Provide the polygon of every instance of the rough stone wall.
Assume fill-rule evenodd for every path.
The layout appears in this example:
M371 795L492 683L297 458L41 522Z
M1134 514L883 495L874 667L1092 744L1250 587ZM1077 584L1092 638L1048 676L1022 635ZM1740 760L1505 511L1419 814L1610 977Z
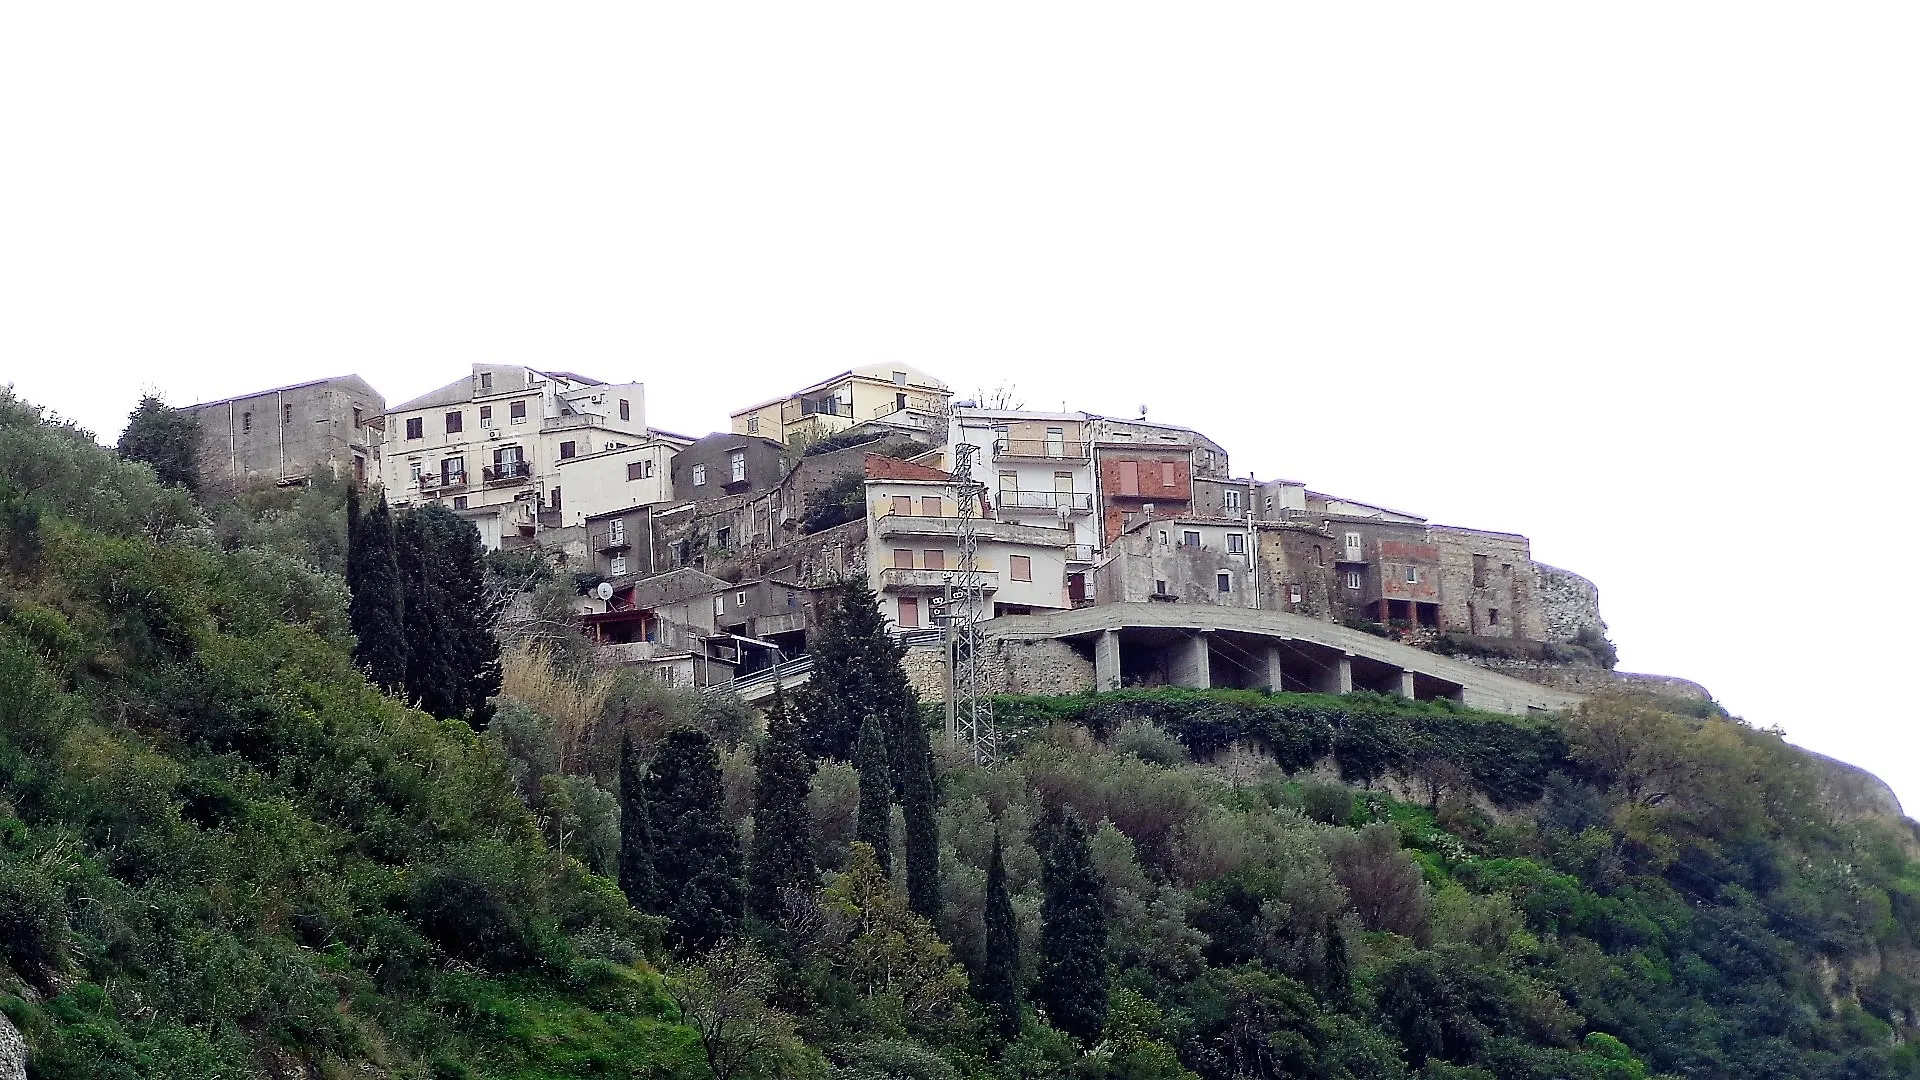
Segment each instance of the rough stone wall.
M24 1038L4 1014L0 1014L0 1080L26 1080L27 1050Z
M1671 676L1616 671L1544 660L1514 657L1460 657L1456 660L1548 687L1579 693L1599 693L1611 691L1649 691L1669 696L1711 702L1712 696L1704 686L1690 680Z
M1036 640L1001 640L997 642L997 667L1001 677L1000 692L1020 694L1059 695L1082 693L1092 691L1094 683L1094 661L1070 643L1053 639Z
M717 576L740 581L769 576L797 584L812 587L834 584L867 573L867 550L868 522L863 518L789 542L762 552L745 555L708 569Z
M1526 536L1446 527L1434 527L1429 530L1430 543L1438 550L1440 565L1440 596L1442 629L1484 636L1545 640L1543 614L1537 596L1537 575ZM1488 611L1500 611L1500 623L1490 624ZM1476 575L1476 556L1483 573Z
M905 435L884 435L875 441L811 456L800 457L793 465L782 484L786 504L796 518L803 516L808 502L840 475L849 472L863 472L866 454L891 455L892 450L923 445Z
M1582 627L1591 626L1604 635L1607 626L1600 614L1597 587L1593 582L1577 574L1541 563L1535 563L1536 587L1542 623L1543 639L1549 641L1572 641Z

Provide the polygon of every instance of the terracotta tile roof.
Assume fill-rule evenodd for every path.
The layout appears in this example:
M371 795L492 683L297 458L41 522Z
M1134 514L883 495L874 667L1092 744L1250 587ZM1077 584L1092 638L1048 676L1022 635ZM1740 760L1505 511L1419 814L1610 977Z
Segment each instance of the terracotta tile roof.
M868 480L891 480L950 481L950 474L939 470L898 459L875 454L866 454L865 459L865 473Z

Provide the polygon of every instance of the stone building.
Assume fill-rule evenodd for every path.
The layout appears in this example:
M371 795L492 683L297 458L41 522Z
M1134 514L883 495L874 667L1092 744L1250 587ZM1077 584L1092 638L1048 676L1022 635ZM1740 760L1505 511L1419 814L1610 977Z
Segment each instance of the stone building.
M1156 601L1252 608L1263 606L1259 579L1254 572L1255 537L1249 522L1239 519L1190 515L1137 521L1111 546L1098 578L1098 601L1104 603Z
M1428 536L1439 557L1442 628L1471 635L1543 641L1548 639L1537 594L1538 583L1527 537L1516 534L1443 526L1429 526Z
M385 404L381 395L356 374L317 380L184 407L199 423L201 434L198 462L202 491L231 493L259 483L299 482L317 471L367 484L378 478Z

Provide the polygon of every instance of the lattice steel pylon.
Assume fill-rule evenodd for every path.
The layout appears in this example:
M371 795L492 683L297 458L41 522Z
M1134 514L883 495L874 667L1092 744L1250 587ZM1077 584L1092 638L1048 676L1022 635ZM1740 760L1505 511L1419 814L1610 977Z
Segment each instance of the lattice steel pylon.
M992 767L997 759L997 736L991 695L982 685L979 623L985 619L985 589L979 565L977 526L985 487L973 479L972 464L975 446L955 442L951 481L955 490L958 556L956 570L946 576L942 612L946 628L948 651L948 688L946 716L949 741L955 746L969 749L977 765Z

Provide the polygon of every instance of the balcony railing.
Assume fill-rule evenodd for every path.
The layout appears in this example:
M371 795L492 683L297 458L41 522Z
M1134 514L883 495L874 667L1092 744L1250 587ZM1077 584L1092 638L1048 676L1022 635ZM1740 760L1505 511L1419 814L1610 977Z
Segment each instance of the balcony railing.
M910 395L907 399L904 409L896 401L877 406L871 415L874 417L884 417L901 411L916 412L929 412L934 411L934 400L928 397L920 395Z
M1068 441L1049 439L1000 439L995 442L994 450L996 458L1009 459L1074 460L1083 461L1089 458L1089 443L1082 441Z
M926 570L896 567L882 569L880 577L882 591L900 593L930 594L943 591L950 577L955 576L955 570ZM991 592L997 590L999 578L998 571L980 571L979 575L983 591Z
M607 415L603 414L581 412L543 418L541 422L541 431L547 432L580 428L594 428L605 427Z
M993 519L976 519L973 528L981 539L1000 540L1048 546L1066 546L1072 535L1071 531L1063 528L1043 527ZM958 537L959 519L952 517L886 515L875 520L874 531L880 537Z
M1065 558L1068 563L1093 563L1095 556L1095 549L1093 545L1079 544L1068 545L1065 551Z
M463 487L467 485L467 475L463 472L454 472L445 474L423 473L418 479L418 487L423 491L432 491Z
M524 461L514 461L485 466L483 470L484 483L496 483L524 479L531 475L529 464Z
M999 489L998 494L998 506L1003 509L1016 509L1065 510L1076 513L1092 512L1092 494L1087 492Z

